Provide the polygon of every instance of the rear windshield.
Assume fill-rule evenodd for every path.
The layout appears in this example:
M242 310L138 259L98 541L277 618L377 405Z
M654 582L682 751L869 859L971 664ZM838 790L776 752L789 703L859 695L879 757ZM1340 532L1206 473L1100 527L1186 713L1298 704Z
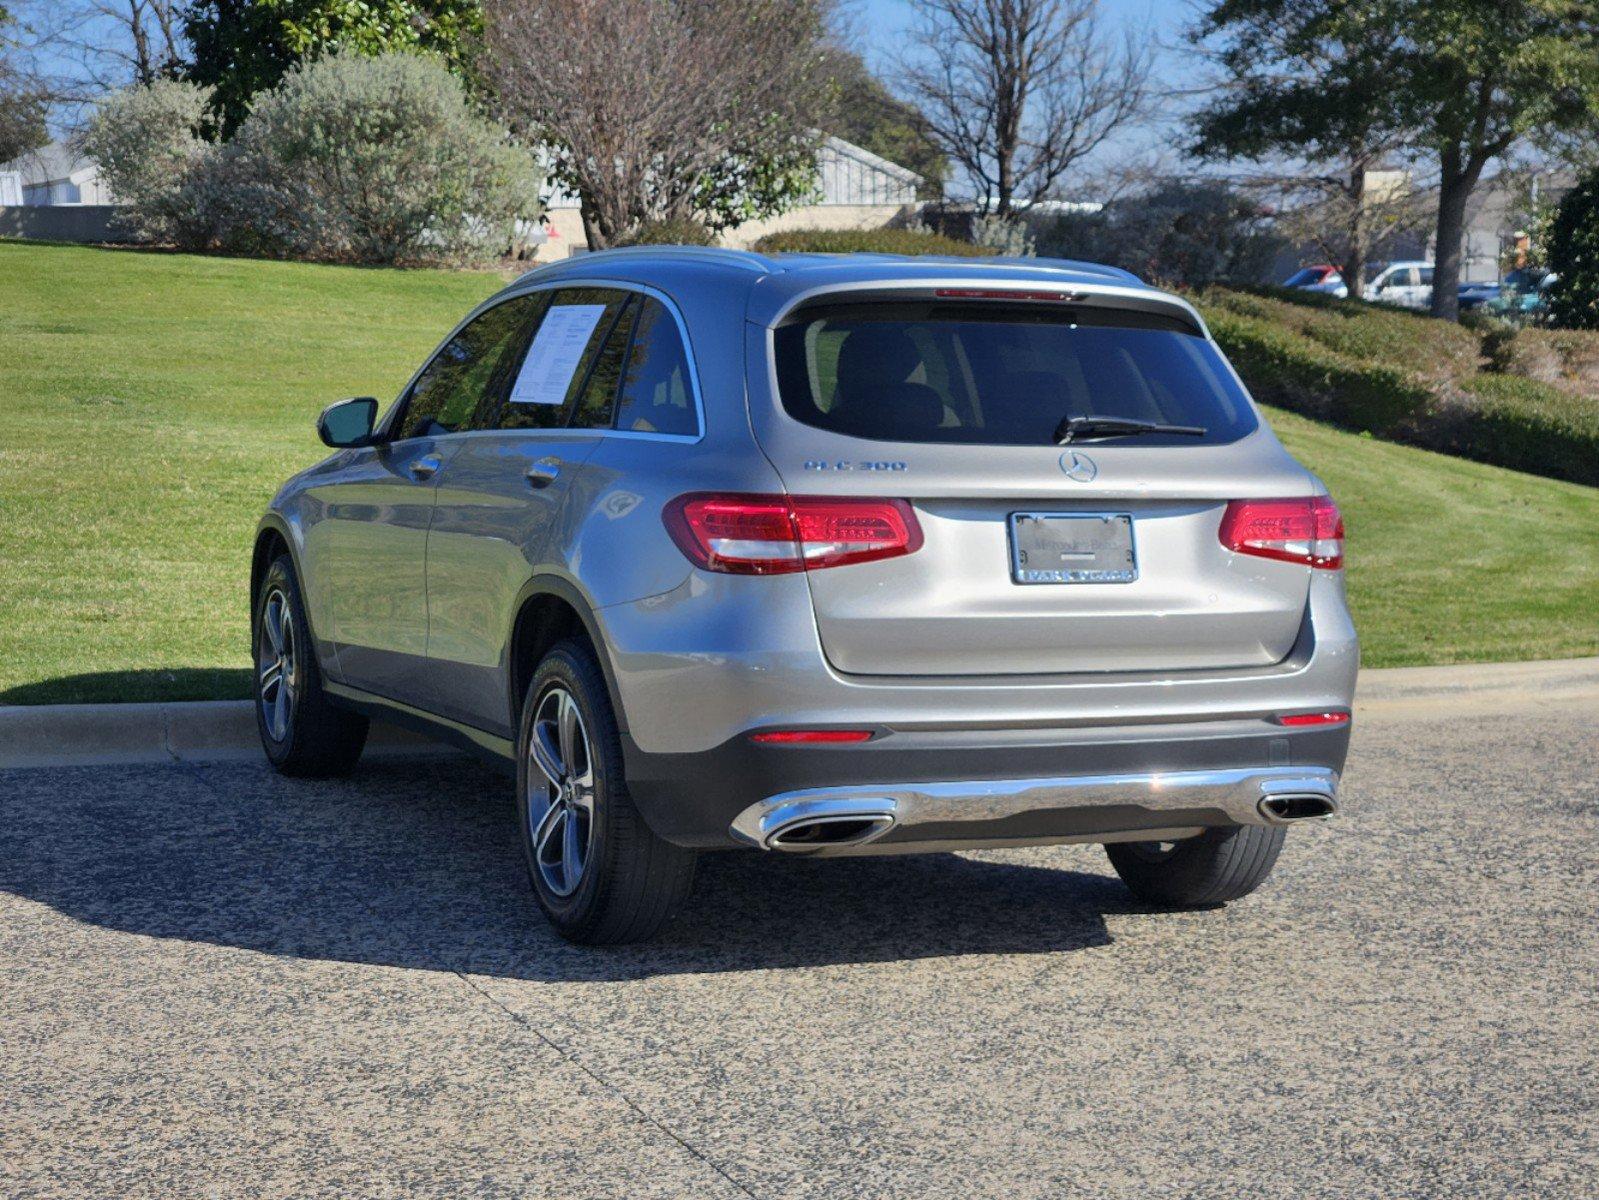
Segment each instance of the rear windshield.
M1234 441L1256 429L1255 413L1214 346L1178 319L1134 311L993 303L927 302L834 305L807 308L775 331L776 363L782 404L792 417L808 425L859 438L911 442L1022 445L1052 444L1056 428L1066 416L1109 416L1205 428L1206 436L1148 435L1137 437L1137 445L1217 444Z

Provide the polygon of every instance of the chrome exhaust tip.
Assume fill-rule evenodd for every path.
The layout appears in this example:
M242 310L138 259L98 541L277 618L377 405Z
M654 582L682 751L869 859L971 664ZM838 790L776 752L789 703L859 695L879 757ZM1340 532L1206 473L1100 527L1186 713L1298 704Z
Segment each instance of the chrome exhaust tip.
M888 832L896 822L896 803L891 799L810 799L782 805L765 815L760 822L760 843L763 848L791 853L815 853L863 845L876 840Z
M861 845L876 839L893 826L893 816L873 815L856 817L846 816L796 822L781 829L767 838L768 849L792 852L801 852Z
M1285 824L1330 817L1337 812L1336 802L1329 796L1319 793L1278 793L1263 798L1259 803L1259 812L1269 824Z

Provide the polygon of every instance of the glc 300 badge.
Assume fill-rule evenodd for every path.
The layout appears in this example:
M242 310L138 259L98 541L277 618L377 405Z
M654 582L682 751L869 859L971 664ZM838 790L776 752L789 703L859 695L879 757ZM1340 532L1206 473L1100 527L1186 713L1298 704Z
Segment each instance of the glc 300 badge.
M1068 451L1061 456L1059 461L1061 468L1067 477L1076 482L1087 483L1093 481L1097 476L1098 471L1097 464L1088 456L1078 451Z
M803 469L810 471L838 471L901 472L908 469L907 463L900 461L854 461L806 460Z

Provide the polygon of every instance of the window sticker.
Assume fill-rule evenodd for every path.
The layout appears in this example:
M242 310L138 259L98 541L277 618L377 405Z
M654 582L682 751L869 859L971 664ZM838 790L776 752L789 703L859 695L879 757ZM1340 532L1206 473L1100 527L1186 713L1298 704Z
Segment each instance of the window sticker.
M604 304L552 306L547 312L521 367L510 395L512 404L537 404L557 406L563 404L574 374L596 326L606 309Z

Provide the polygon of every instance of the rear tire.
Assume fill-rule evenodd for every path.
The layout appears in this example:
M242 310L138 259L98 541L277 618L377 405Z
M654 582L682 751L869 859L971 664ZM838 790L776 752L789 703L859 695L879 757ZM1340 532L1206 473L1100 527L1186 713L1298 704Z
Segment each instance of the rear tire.
M1181 908L1212 906L1244 897L1260 886L1270 874L1285 839L1285 830L1279 827L1252 825L1212 829L1198 836L1173 843L1112 843L1105 846L1110 862L1136 898L1151 905Z
M290 556L283 554L273 561L263 578L254 604L252 625L255 671L255 711L262 744L270 764L283 775L312 778L330 777L348 773L360 758L368 733L368 718L335 706L324 692L305 610Z
M524 699L517 740L518 821L525 861L538 903L558 933L572 942L594 946L647 940L667 924L685 904L692 886L696 854L658 838L648 827L627 791L618 727L603 676L587 644L570 639L554 646L537 668Z

